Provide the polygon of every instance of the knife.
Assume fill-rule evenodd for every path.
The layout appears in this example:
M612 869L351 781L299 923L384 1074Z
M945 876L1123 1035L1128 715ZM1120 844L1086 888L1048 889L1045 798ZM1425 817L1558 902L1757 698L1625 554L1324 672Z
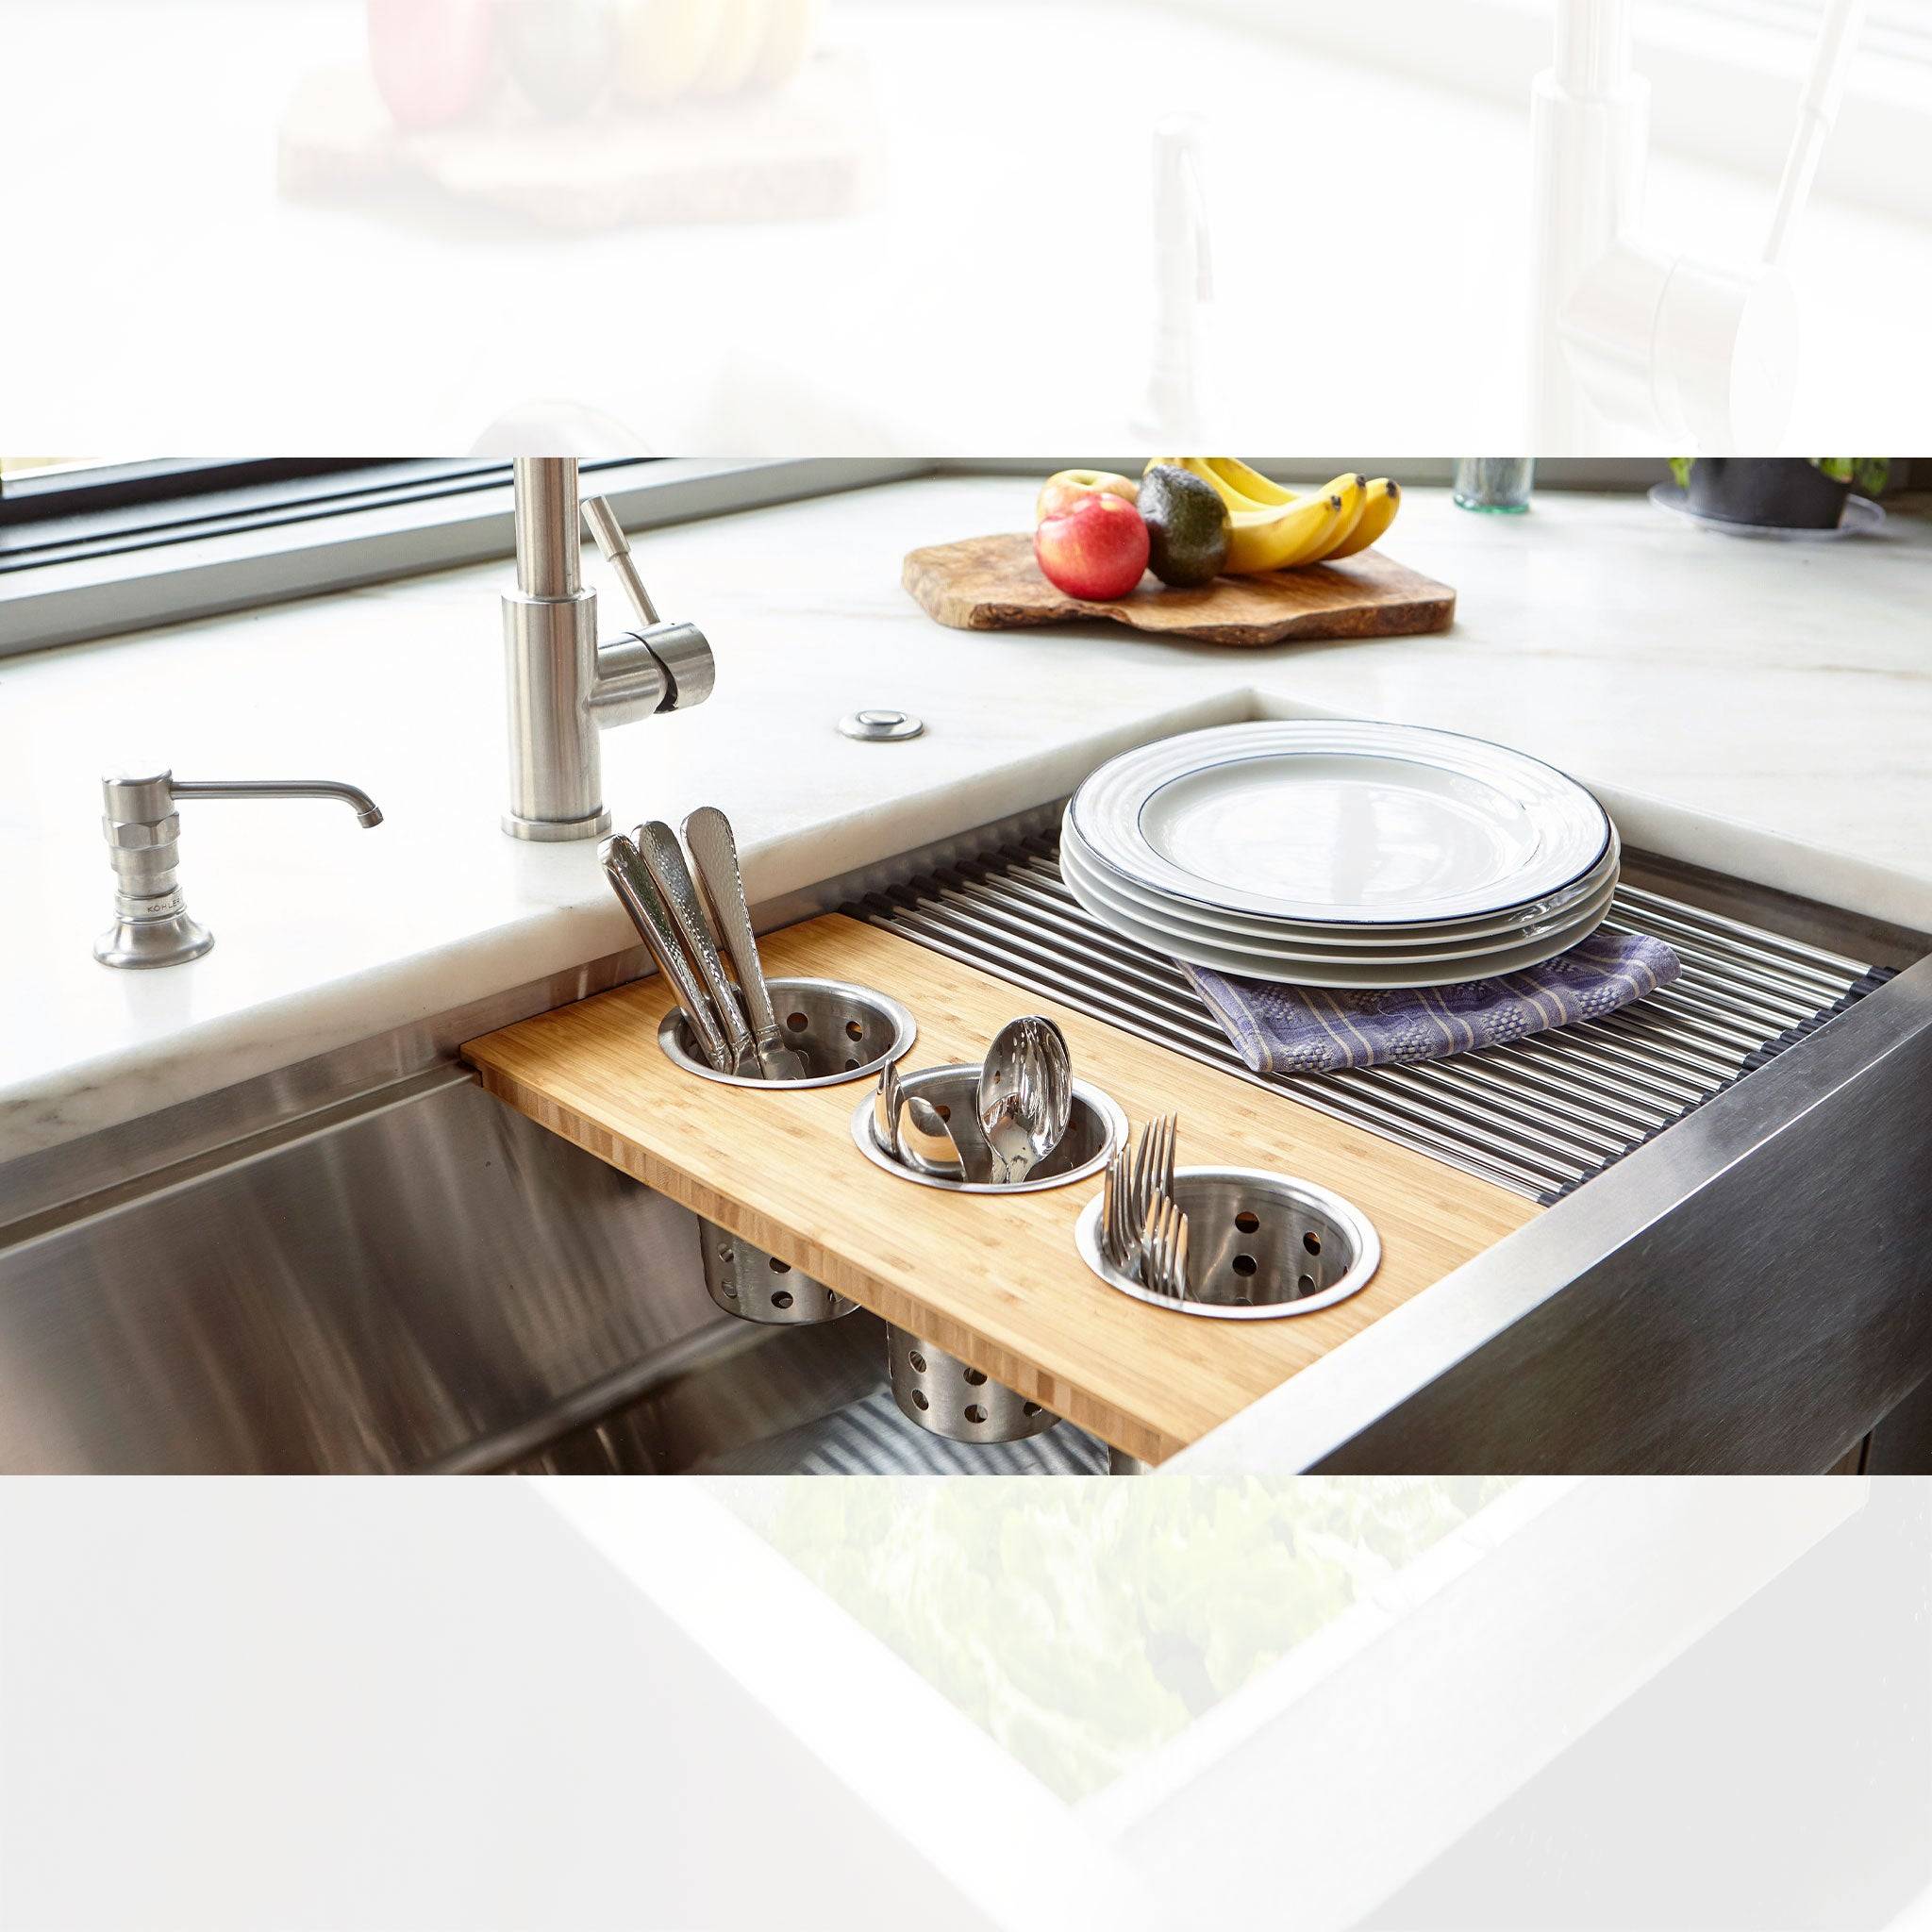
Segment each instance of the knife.
M762 1078L761 1058L756 1047L737 994L726 978L718 948L676 836L664 822L648 822L636 827L631 836L644 866L664 903L690 958L706 988L722 1026L731 1063L726 1069L743 1077Z
M711 1012L706 993L683 952L678 934L632 840L620 834L605 841L599 852L608 880L668 983L673 987L708 1063L718 1073L731 1073L736 1062Z
M797 1050L787 1044L766 986L745 896L734 834L724 813L706 806L684 819L682 830L719 930L729 952L752 1025L758 1058L768 1079L795 1080L810 1077L810 1069Z

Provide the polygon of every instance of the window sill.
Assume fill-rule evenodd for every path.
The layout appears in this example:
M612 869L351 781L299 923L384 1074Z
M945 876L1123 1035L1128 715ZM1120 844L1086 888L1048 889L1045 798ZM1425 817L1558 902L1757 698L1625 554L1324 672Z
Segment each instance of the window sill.
M507 484L464 494L391 504L15 571L0 578L0 658L510 556L515 548L511 490ZM922 475L930 466L916 460L845 461L816 458L770 461L691 458L643 461L598 472L595 482L627 529L648 528Z

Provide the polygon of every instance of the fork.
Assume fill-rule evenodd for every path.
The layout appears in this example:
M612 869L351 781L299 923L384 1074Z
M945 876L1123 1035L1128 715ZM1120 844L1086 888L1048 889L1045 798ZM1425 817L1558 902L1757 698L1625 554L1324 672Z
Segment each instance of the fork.
M1155 1291L1186 1297L1187 1221L1172 1196L1178 1117L1173 1113L1154 1118L1143 1127L1138 1150L1131 1155L1125 1142L1110 1157L1104 1174L1100 1237L1104 1256L1120 1273L1138 1276Z
M1140 1237L1140 1274L1142 1284L1154 1292L1177 1300L1186 1300L1188 1292L1189 1220L1171 1194L1158 1198Z
M1103 1254L1108 1264L1124 1274L1132 1274L1138 1262L1138 1233L1132 1224L1130 1153L1125 1142L1109 1157L1104 1173L1100 1236Z
M1177 1131L1177 1115L1170 1113L1153 1118L1143 1129L1131 1180L1132 1231L1138 1235L1159 1199L1172 1194Z

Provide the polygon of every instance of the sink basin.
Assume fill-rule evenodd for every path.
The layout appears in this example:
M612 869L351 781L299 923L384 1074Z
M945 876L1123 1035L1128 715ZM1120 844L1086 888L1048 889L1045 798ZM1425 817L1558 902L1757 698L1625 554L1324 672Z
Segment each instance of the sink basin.
M0 1468L9 1471L316 1472L525 1469L657 1472L834 1466L885 1396L884 1330L866 1308L820 1326L763 1326L724 1316L705 1290L696 1221L685 1208L485 1093L454 1056L459 1043L635 979L643 960L629 953L0 1167ZM1265 1104L1312 1108L1435 1161L1534 1203L1523 1225L1256 1395L1179 1453L1175 1467L1368 1470L1825 1469L1898 1410L1884 1467L1932 1467L1932 1403L1907 1401L1932 1368L1932 1312L1922 1294L1928 1208L1915 1178L1932 1166L1932 967L1917 940L1836 925L1829 911L1653 867L1633 854L1629 879L1717 956L1757 918L1903 972L1857 976L1840 1005L1753 1050L1690 1104L1605 1125L1602 1070L1632 1065L1634 1032L1606 1031L1594 1063L1562 1050L1297 1083ZM1062 916L1040 858L1046 810L766 909L765 927L839 907L963 959L993 948L1003 974L1191 1061L1264 1089L1160 992L1152 1008L1133 1003L1141 967L1040 941ZM1775 1029L1748 974L1699 981L1663 1047L1701 1065L1725 1000ZM973 852L1012 851L1026 922L961 890ZM875 1467L930 1469L933 1440L908 1428L903 1447L882 1440ZM1065 1465L1097 1467L1098 1446L1067 1426Z

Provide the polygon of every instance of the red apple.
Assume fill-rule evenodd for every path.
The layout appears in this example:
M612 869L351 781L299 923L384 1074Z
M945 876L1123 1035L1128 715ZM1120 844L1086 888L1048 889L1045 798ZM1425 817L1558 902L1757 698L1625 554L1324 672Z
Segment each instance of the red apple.
M1150 541L1146 524L1134 505L1116 495L1090 491L1038 525L1033 544L1041 572L1064 593L1087 601L1106 601L1124 596L1138 585L1148 565Z
M398 124L408 130L442 125L458 118L479 100L492 70L494 53L492 0L368 0L368 39L371 61L378 90Z

